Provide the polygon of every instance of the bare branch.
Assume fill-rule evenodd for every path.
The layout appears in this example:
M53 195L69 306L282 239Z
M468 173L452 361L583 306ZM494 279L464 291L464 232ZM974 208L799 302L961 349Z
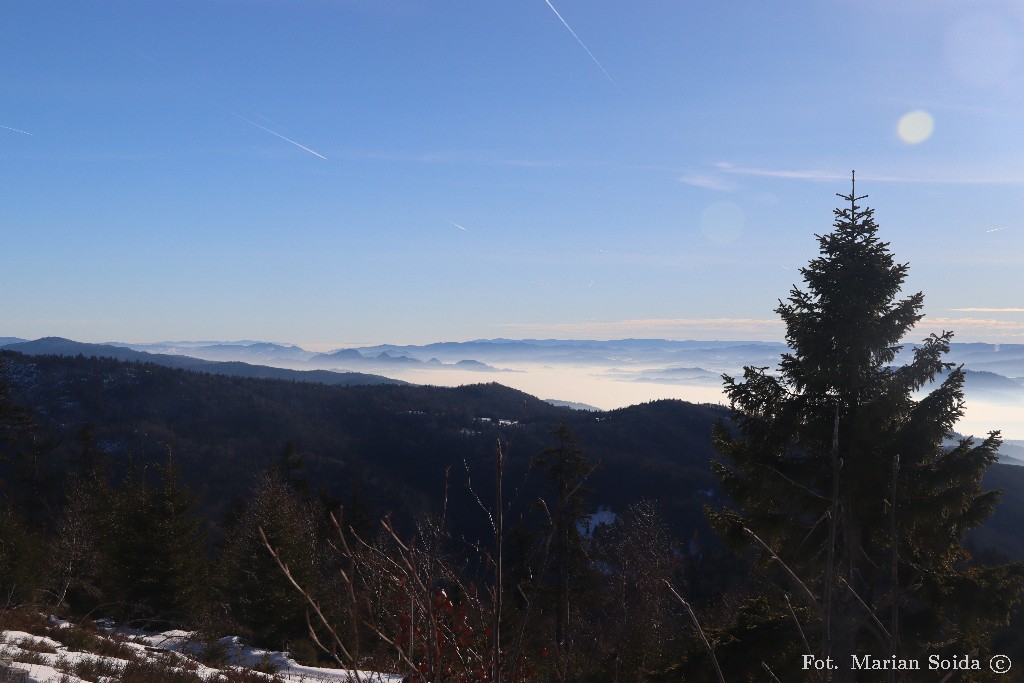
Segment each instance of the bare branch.
M716 672L719 683L726 683L723 675L713 647L708 640L698 621L696 616L688 602L677 592L668 580L664 580L665 584L671 592L680 602L684 606L699 634L710 656Z
M303 597L316 614L320 622L327 630L343 655L348 659L349 664L343 664L353 675L357 683L361 683L361 677L355 661L317 603L301 585L296 581L288 567L281 558L279 553L270 543L262 527L258 527L258 532L262 541L287 579L292 585Z
M821 612L821 606L816 598L807 586L773 550L749 528L743 526L743 531L752 537L783 569L795 583L798 586L802 588L810 603L817 611Z

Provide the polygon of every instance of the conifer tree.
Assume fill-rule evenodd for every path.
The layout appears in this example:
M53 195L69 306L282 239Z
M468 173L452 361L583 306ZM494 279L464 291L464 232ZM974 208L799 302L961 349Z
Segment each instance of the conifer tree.
M302 498L274 471L264 475L236 520L228 526L225 542L220 551L217 569L218 592L233 621L260 645L282 647L307 633L305 600L282 574L260 538L261 529L293 573L296 580L318 598L322 597L322 552L316 521L319 512Z
M158 520L155 529L156 561L150 571L150 579L158 589L153 607L157 612L185 624L196 624L203 616L208 596L209 570L206 548L206 536L195 513L196 501L188 487L179 480L179 473L168 451L168 462L160 468L160 487L155 493L152 504Z
M965 532L980 525L998 503L998 492L982 489L982 475L994 461L1000 441L996 431L979 443L967 438L951 449L943 447L963 409L963 372L943 360L953 334L932 335L915 348L909 365L893 367L900 343L922 317L922 293L899 298L909 265L896 263L887 243L879 240L872 210L858 205L855 187L835 214L834 232L818 237L821 254L800 271L807 289L794 288L776 310L786 324L790 352L782 356L777 372L747 367L742 382L725 376L725 388L734 411L734 429L720 424L714 435L721 458L714 469L735 506L707 510L713 526L738 547L753 548L765 565L776 565L780 590L758 598L762 607L743 610L745 635L734 631L736 650L743 651L743 637L778 655L772 670L800 677L801 653L833 658L838 670L822 672L822 680L853 681L852 654L926 658L928 654L961 655L984 646L992 628L1004 622L1022 587L1020 567L972 567L962 544ZM794 611L783 603L783 591L793 597ZM931 384L934 388L918 401L914 395ZM750 671L761 671L760 661L750 661Z
M10 384L8 379L9 361L6 354L0 352L0 462L11 459L9 449L15 447L18 443L28 432L32 424L28 411L12 399Z
M8 481L8 477L15 471L20 459L31 445L27 443L32 427L30 413L12 399L8 377L8 355L0 351L0 609L26 603L35 599L42 582L43 546L41 535L14 506L26 496L19 490L20 482Z
M32 604L38 600L39 592L42 587L46 569L45 542L40 532L25 521L8 502L0 500L0 612L9 608Z
M199 522L193 515L194 501L188 489L177 481L178 474L169 456L167 466L159 467L160 485L155 489L147 483L145 467L138 478L128 477L114 494L109 515L108 538L104 546L103 588L106 596L121 606L117 616L144 619L154 618L175 623L194 623L202 616L208 583L208 572L204 537Z
M293 441L289 440L280 454L276 462L271 465L269 473L278 479L286 486L291 489L303 499L308 498L310 493L309 484L307 477L305 458L298 450Z
M576 436L563 422L551 433L558 441L558 445L544 450L541 461L548 476L550 527L553 539L550 570L554 579L555 644L566 667L569 663L573 640L571 613L571 604L575 589L573 582L583 576L587 566L577 525L582 515L585 496L591 491L583 485L593 470Z
M58 477L47 457L56 445L55 441L43 437L33 420L32 412L14 400L9 379L13 356L5 352L0 352L0 495L9 500L19 509L19 515L29 524L41 526L47 518L54 501L50 494L59 488L56 484Z

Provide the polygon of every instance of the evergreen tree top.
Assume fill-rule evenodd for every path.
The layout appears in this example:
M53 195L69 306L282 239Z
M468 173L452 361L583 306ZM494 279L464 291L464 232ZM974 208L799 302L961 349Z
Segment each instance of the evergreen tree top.
M856 204L868 195L856 196L855 183L849 195L837 194L850 205L835 209L834 232L817 236L820 255L800 270L806 284L806 292L794 286L786 303L780 301L776 311L787 325L787 341L794 353L784 356L780 367L784 376L798 393L808 390L856 401L863 390L872 384L872 377L893 361L900 348L899 343L922 317L923 294L919 292L897 301L909 267L907 263L896 263L887 243L878 238L873 209Z

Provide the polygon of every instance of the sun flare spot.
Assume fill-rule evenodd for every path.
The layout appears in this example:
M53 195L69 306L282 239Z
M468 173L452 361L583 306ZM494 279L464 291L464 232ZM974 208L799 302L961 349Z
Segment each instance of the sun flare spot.
M934 121L932 117L928 112L921 110L916 110L903 115L898 122L897 131L901 140L908 144L918 144L923 142L930 138L934 129Z

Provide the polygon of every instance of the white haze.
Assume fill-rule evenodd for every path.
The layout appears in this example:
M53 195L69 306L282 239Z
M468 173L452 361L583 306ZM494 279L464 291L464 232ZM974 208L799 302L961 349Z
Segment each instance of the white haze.
M672 398L698 403L726 403L721 389L711 386L662 385L635 382L609 375L608 368L599 366L547 366L532 364L504 363L501 371L485 372L415 368L386 371L387 376L418 384L445 386L494 382L517 389L542 399L553 399L587 404L603 410L610 410L658 399Z
M417 384L448 386L494 382L520 390L539 398L582 403L604 410L610 410L660 399L678 399L690 402L729 405L719 380L709 379L690 384L679 383L641 382L631 379L638 370L653 370L657 368L631 368L630 373L612 372L605 366L580 366L503 363L500 371L484 372L424 367L378 369L379 374ZM968 396L964 416L955 427L959 433L982 437L992 430L1000 430L1005 439L1024 440L1024 402L999 402Z
M611 341L575 340L484 340L416 346L382 345L349 349L334 355L322 355L296 347L242 342L215 344L183 342L129 346L142 351L188 355L211 360L232 360L304 370L315 368L376 374L418 384L444 386L496 382L541 398L589 405L606 411L659 399L679 399L695 403L728 404L722 390L722 373L741 378L744 366L766 367L774 371L787 347L780 343L753 341L685 341L622 339ZM998 429L1005 438L1024 441L1024 344L952 344L947 360L967 370L965 414L955 428L963 434L981 436ZM896 361L899 366L912 360L911 346L907 346Z

